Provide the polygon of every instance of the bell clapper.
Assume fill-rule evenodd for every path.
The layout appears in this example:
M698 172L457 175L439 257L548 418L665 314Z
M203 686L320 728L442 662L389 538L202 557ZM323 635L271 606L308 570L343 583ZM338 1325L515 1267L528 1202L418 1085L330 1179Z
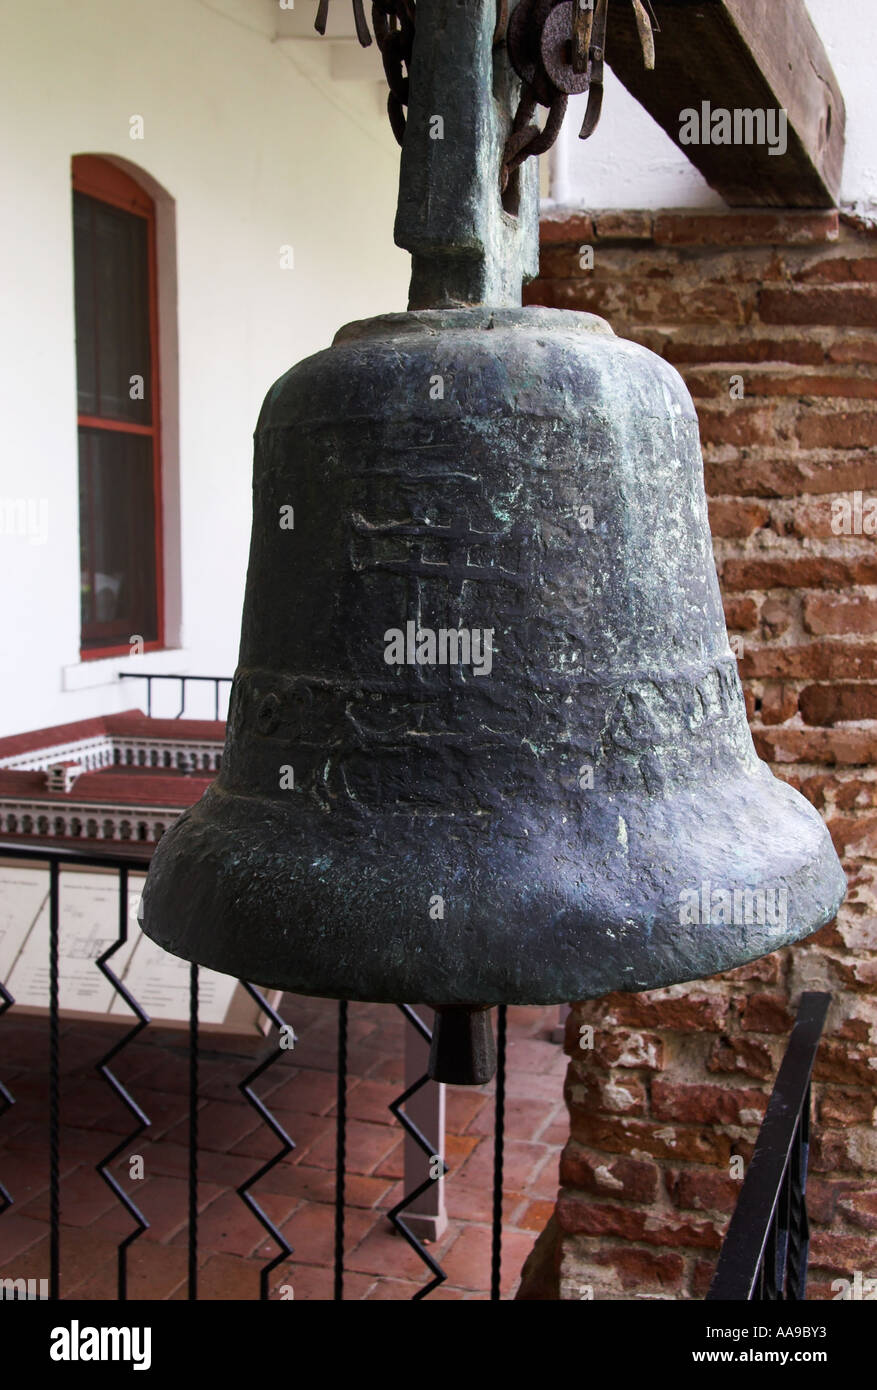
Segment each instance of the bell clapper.
M468 1006L436 1006L428 1070L429 1077L436 1081L462 1085L482 1085L492 1079L496 1069L496 1051L491 1017L492 1007L487 1005Z

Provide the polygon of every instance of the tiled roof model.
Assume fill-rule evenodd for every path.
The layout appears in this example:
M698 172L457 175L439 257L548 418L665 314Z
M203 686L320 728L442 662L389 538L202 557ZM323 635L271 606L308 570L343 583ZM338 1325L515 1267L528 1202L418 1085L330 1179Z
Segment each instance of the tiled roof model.
M137 709L0 738L0 836L39 842L71 842L82 848L93 842L121 842L145 851L160 838L169 823L201 797L220 767L226 724L215 720L163 719L150 718Z
M81 774L70 792L48 790L44 772L3 768L0 772L0 799L7 801L14 798L61 804L67 808L73 801L120 807L131 806L146 806L184 809L199 799L213 779L206 776L168 773L164 770L110 768Z
M24 754L100 736L145 737L157 739L212 741L223 742L225 735L225 722L213 720L169 719L150 718L137 709L95 717L0 738L0 762L20 754Z

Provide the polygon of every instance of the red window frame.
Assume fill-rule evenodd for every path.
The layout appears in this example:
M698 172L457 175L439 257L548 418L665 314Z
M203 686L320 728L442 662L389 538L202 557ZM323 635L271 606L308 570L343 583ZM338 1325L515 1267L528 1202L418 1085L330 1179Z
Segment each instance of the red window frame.
M154 201L134 179L120 168L97 156L79 155L72 159L72 186L74 190L144 218L147 232L149 331L151 398L151 425L145 425L104 416L98 417L77 413L77 426L109 430L150 437L152 441L157 638L144 642L143 649L148 651L165 649L165 637L162 508L161 431L158 336L157 266ZM131 655L131 642L115 646L86 647L80 630L80 659L84 661Z

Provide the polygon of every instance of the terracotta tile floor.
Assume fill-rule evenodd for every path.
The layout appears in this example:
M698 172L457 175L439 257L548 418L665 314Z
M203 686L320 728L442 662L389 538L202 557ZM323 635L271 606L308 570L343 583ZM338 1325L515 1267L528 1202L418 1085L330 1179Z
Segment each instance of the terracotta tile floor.
M292 1284L295 1299L330 1299L333 1287L336 1009L330 1002L286 996L279 1012L294 1026L298 1041L254 1086L297 1145L253 1190L296 1253L272 1274L272 1290ZM393 1006L352 1004L349 1010L349 1063L345 1299L409 1299L429 1277L419 1259L390 1227L385 1212L402 1197L402 1131L386 1107L402 1088L405 1020ZM279 1148L274 1136L236 1089L259 1055L259 1040L234 1040L206 1035L200 1070L199 1299L256 1299L259 1271L277 1249L233 1189ZM187 1056L183 1032L151 1026L115 1060L116 1073L152 1120L149 1136L132 1141L112 1169L151 1225L129 1251L129 1298L186 1298L187 1285ZM112 1300L116 1295L116 1249L132 1223L93 1167L133 1128L128 1113L94 1071L95 1062L120 1035L104 1023L64 1022L62 1026L61 1297ZM513 1296L525 1258L554 1207L559 1153L567 1131L562 1091L565 1061L561 1048L547 1039L558 1010L511 1008L509 1014L502 1296ZM0 1219L0 1276L44 1278L48 1272L47 1022L10 1013L0 1020L0 1076L17 1102L0 1120L0 1179L15 1201ZM484 1299L489 1287L493 1152L493 1088L447 1089L447 1230L430 1250L449 1277L429 1298ZM131 1180L128 1159L141 1154L145 1177Z

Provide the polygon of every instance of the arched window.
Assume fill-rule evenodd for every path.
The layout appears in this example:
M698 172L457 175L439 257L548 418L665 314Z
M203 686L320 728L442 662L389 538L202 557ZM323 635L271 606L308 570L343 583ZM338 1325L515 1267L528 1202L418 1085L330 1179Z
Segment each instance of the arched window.
M142 637L145 650L163 646L160 443L155 218L154 200L126 173L102 158L84 155L73 158L74 267L79 443L81 615L81 651L84 659L129 652L132 637Z

